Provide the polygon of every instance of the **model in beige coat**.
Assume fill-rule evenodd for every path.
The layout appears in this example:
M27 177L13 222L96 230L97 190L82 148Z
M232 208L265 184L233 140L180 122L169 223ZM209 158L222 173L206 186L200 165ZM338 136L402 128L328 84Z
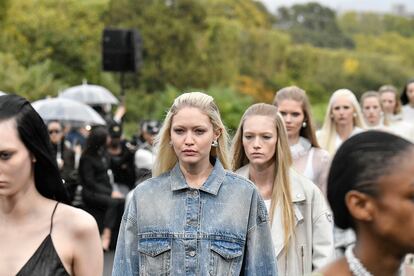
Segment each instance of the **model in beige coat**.
M290 168L291 190L295 216L295 224L294 237L290 237L288 249L283 247L284 235L280 212L280 208L276 208L271 229L272 233L272 238L277 258L279 276L304 275L326 264L333 259L334 255L333 230L333 220L330 210L322 193L316 185L293 169ZM249 164L236 171L239 175L249 178Z

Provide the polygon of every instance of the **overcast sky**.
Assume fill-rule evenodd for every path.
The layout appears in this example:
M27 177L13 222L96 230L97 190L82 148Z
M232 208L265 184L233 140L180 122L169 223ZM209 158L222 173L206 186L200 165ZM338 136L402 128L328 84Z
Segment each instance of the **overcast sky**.
M366 11L385 12L389 12L392 10L392 6L396 4L404 4L407 12L412 13L414 10L414 0L394 0L390 1L384 0L335 0L318 0L317 2L321 3L322 5L327 6L340 12L348 11L349 10ZM263 2L268 8L271 12L275 12L278 7L283 6L292 6L293 4L310 2L312 1L300 0L258 0Z

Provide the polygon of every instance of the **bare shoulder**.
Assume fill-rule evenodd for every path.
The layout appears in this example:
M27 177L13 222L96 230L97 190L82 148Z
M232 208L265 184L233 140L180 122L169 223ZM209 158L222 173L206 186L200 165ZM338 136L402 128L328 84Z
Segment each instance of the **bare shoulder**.
M71 234L78 237L81 236L87 236L98 232L97 224L94 218L90 214L85 211L81 209L77 208L64 204L59 204L55 215L54 224L63 227L58 227L65 229L71 233L66 234Z
M350 271L347 263L345 259L345 258L342 257L330 263L324 267L315 272L315 274L311 274L317 276L321 275L326 276L350 276L352 275Z

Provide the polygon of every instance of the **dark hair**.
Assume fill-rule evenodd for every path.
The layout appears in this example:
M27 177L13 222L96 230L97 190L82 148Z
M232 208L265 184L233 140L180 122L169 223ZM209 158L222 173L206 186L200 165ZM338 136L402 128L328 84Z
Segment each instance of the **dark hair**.
M86 144L84 152L86 154L97 156L101 150L105 148L107 141L108 134L108 130L104 127L99 126L92 129L86 141Z
M15 95L5 95L0 97L0 121L14 119L16 123L16 128L19 136L25 146L28 150L36 159L34 166L34 175L36 188L40 194L48 198L67 203L68 199L66 191L62 181L55 157L52 152L52 148L47 128L42 119L25 98Z
M407 94L407 88L409 84L414 83L414 77L413 79L409 79L403 89L400 97L401 103L404 105L410 102L409 101Z
M366 131L351 137L343 143L334 156L329 173L327 187L327 197L333 212L335 223L338 227L345 229L350 227L355 228L353 220L347 208L345 201L345 196L350 190L354 190L377 197L378 189L376 182L380 177L387 174L393 169L399 157L407 151L413 144L406 140L398 136L386 132L378 131Z

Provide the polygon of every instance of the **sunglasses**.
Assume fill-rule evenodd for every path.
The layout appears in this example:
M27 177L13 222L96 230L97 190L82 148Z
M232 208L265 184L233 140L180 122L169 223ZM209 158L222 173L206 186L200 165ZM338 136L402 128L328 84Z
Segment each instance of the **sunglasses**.
M47 131L50 133L48 134L53 134L54 133L58 134L62 131L60 130L55 129L51 129Z

